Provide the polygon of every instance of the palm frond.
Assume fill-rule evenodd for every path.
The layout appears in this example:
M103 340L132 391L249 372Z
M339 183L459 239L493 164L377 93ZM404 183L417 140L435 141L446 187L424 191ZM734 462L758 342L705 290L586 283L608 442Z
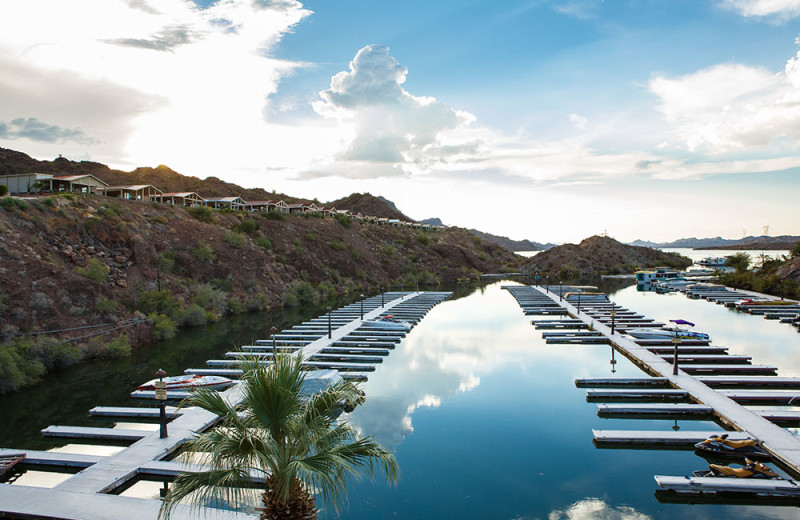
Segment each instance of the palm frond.
M238 510L253 504L261 492L253 487L249 473L236 468L224 470L215 470L182 474L175 478L173 484L165 498L159 511L159 519L167 520L177 504L187 499L192 507L199 510L205 507L224 504L226 508Z

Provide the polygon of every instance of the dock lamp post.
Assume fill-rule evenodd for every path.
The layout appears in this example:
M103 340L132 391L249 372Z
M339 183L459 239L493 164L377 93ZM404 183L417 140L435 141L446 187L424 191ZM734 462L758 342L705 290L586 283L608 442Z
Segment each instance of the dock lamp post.
M383 308L385 304L384 299L385 292L383 291L385 290L383 286L380 287L381 293L381 307Z
M561 281L559 281L559 301L562 301L563 299L562 292L563 286L563 282Z
M360 309L361 319L363 322L364 314L364 295L363 292L360 296L361 299L360 304Z
M681 339L678 335L678 333L676 330L675 336L672 340L674 346L673 361L673 375L678 375L678 354L679 346L681 343Z
M167 374L163 369L159 368L155 374L155 376L160 379L155 384L155 398L159 401L160 417L160 438L167 438L168 434L167 428L166 405L167 396L166 383L163 379Z
M327 309L328 313L328 338L330 339L332 336L331 315L331 311L332 307L328 305Z
M582 289L580 289L579 288L578 293L577 313L578 314L580 314L581 310L581 299Z
M270 330L272 335L272 340L273 360L273 364L276 360L277 354L276 344L276 340L275 335L277 331L277 328L273 326Z
M549 287L549 275L545 275L545 284L546 292L550 292Z
M615 333L615 319L616 313L617 315L616 309L612 308L610 312L611 320L612 320L611 325L611 335L613 336Z
M401 284L401 299L405 298L404 297L404 284Z

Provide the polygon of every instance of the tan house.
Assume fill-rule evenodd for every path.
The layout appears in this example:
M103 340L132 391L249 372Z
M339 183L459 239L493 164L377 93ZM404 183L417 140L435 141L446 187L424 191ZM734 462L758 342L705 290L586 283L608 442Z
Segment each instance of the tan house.
M267 211L274 211L282 213L289 213L289 209L287 204L282 200L277 201L268 201Z
M205 199L195 192L174 192L172 193L163 193L155 197L156 201L168 204L184 206L185 207L192 207L204 205Z
M56 192L76 192L87 193L100 191L108 186L108 184L91 174L83 175L54 176L49 180L50 186L50 190Z
M204 202L206 206L216 209L224 209L226 208L238 211L243 211L247 203L240 197L236 196L234 197L226 197L214 199L206 199Z
M151 185L130 185L126 186L107 186L95 191L107 196L128 200L148 201L157 200L158 196L162 195L162 191Z

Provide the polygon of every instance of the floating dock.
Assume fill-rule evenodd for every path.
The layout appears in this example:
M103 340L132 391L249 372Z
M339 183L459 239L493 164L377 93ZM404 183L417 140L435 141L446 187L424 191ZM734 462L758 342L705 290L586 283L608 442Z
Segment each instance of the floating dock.
M112 456L94 456L24 450L0 449L0 457L23 456L16 463L32 465L62 466L82 470L50 489L0 484L0 516L93 520L157 518L161 501L118 496L113 492L142 476L172 478L178 473L196 471L198 467L165 460L196 433L212 427L218 417L201 409L167 407L169 437L161 439L158 431L51 425L41 432L46 436L132 443ZM342 377L354 381L366 381L363 371L372 371L408 332L378 329L367 321L390 314L414 326L433 307L450 296L449 292L390 292L357 302L284 331L241 351L227 353L224 359L211 364L223 368L188 368L185 373L202 373L239 377L242 371L237 366L246 355L256 355L268 364L274 345L277 350L304 354L307 369L332 368L342 370ZM89 411L92 416L153 419L159 415L158 407L107 407L99 406ZM218 520L250 519L254 517L230 511L207 508L200 514L204 518ZM198 510L179 504L170 517L176 520L195 520L198 516ZM240 386L236 385L219 394L232 406L240 401ZM155 392L134 391L132 398L153 400ZM167 399L178 400L187 396L189 392L167 391ZM257 482L263 482L263 475L253 475Z

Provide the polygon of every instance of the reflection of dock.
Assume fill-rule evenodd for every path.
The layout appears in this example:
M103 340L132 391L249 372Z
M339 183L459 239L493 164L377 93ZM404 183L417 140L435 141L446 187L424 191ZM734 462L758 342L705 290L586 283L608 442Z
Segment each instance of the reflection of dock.
M112 518L127 520L157 517L160 501L119 496L114 493L142 478L170 479L182 472L196 471L199 467L166 460L197 432L205 431L216 422L217 416L200 409L167 407L169 422L169 437L161 439L158 431L70 426L50 426L41 431L45 436L96 440L131 444L112 456L77 455L65 453L28 451L19 464L57 466L82 470L50 489L0 484L0 516L97 520ZM275 346L276 351L304 354L304 366L309 370L324 368L340 369L344 378L357 381L367 380L364 371L371 372L409 331L379 329L366 321L390 314L412 326L419 322L431 308L450 296L448 292L391 292L351 304L287 330L240 351L227 353L224 360L210 360L211 368L187 369L186 373L208 373L239 377L242 358L252 355L262 363L269 363ZM92 408L92 416L133 418L144 420L158 418L159 410L154 407L101 407ZM226 520L251 517L219 509L205 509L203 518ZM179 504L171 518L187 520L197 518L197 510ZM240 385L235 385L220 394L233 405L240 400ZM169 400L184 398L189 393L171 390L166 393ZM136 392L132 394L135 398L153 399L155 392ZM20 451L0 449L0 461ZM262 484L264 475L254 475L254 482Z
M727 348L712 346L707 340L682 340L675 344L671 340L640 340L626 334L633 327L660 328L663 325L610 302L605 294L579 291L577 288L551 287L505 286L523 308L551 308L546 300L560 305L566 312L565 325L582 330L579 321L611 343L613 349L621 353L652 377L649 378L585 379L576 381L577 386L602 388L603 390L589 390L586 398L593 401L633 401L629 404L598 404L598 414L606 417L712 419L738 431L730 434L757 439L772 456L790 472L800 476L800 440L775 423L794 425L800 423L800 411L774 408L755 410L744 407L743 404L791 405L800 393L777 390L795 390L800 388L800 379L777 377L777 366L753 365L749 356L734 356L727 353ZM709 432L678 432L636 431L636 432L595 430L595 442L599 446L632 447L654 445L689 447L711 434ZM703 479L701 491L715 492L725 489L724 478ZM747 484L753 481L740 478L736 492L760 493L762 488ZM573 332L573 343L595 341L595 336L583 336ZM543 328L556 330L555 320L546 321ZM677 353L678 368L673 375L673 356ZM684 402L636 403L636 401L683 401ZM719 488L709 487L705 480L714 480ZM665 483L680 477L660 477Z

